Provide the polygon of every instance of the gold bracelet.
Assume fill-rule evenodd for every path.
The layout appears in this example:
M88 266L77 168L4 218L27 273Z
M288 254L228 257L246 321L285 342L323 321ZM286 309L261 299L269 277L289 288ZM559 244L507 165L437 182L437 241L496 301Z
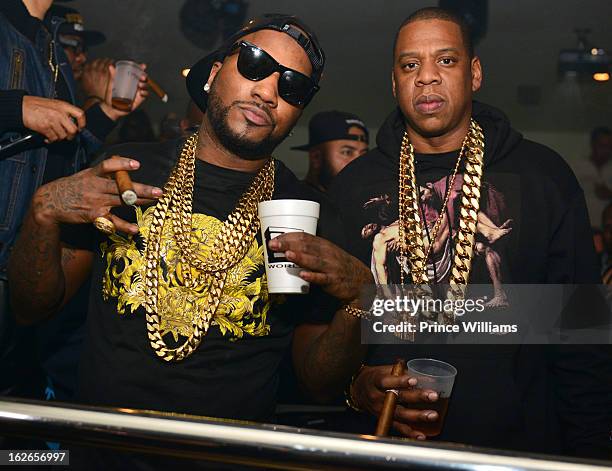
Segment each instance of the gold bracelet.
M350 315L357 318L368 320L370 319L371 315L370 311L357 308L348 304L343 306L343 309Z
M353 410L360 413L364 411L358 407L354 399L353 394L353 387L355 380L367 365L362 364L358 371L352 376L350 382L345 390L345 401L348 407Z

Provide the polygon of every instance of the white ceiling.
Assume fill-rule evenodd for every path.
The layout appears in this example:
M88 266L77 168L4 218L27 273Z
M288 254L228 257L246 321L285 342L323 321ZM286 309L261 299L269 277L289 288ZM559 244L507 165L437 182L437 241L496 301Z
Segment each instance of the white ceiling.
M602 124L612 125L612 83L577 85L557 82L556 59L560 48L573 47L575 43L574 27L592 28L591 40L598 45L612 51L612 0L490 0L488 33L478 50L485 68L485 84L478 98L503 108L519 129L534 131L580 131ZM328 63L321 91L306 111L299 126L304 126L312 113L325 109L336 108L357 113L373 128L377 128L393 105L389 84L391 45L397 27L408 14L419 7L435 5L437 1L367 0L284 0L250 0L249 16L270 12L292 13L302 17L317 33L327 55ZM91 57L109 56L117 59L130 58L148 63L150 74L171 94L168 106L152 97L146 108L156 123L166 111L182 112L188 102L180 70L203 56L205 52L189 43L180 32L178 14L184 0L78 0L68 4L80 10L85 18L87 28L104 31L110 39L90 52ZM541 106L520 106L517 101L517 85L542 86Z

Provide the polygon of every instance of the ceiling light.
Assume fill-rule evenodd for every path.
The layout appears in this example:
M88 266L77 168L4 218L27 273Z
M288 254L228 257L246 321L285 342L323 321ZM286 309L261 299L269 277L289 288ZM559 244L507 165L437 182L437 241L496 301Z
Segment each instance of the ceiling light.
M594 46L588 39L589 30L585 29L576 29L575 32L577 36L577 47L573 49L563 49L559 52L558 61L558 73L562 78L573 77L578 77L579 79L590 80L605 81L609 80L610 66L612 63L612 58L608 55L604 49Z

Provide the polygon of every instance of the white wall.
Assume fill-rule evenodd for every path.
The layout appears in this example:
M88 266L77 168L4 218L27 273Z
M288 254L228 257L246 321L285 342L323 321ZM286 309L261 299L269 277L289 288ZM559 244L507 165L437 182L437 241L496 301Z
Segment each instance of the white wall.
M596 177L593 166L589 163L588 158L590 151L590 132L550 132L526 131L522 133L528 138L546 145L558 152L572 168L584 191L590 216L592 226L597 227L601 226L601 215L607 203L594 195L594 185L596 181Z

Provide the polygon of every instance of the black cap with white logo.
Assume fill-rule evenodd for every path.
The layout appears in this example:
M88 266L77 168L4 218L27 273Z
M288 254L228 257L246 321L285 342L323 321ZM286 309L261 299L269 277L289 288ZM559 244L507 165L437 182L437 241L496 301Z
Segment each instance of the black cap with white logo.
M303 145L290 148L293 150L302 150L306 151L315 146L324 142L339 140L349 140L369 142L369 134L365 123L358 117L354 114L332 110L318 113L312 117L309 123L309 142ZM349 131L351 127L357 127L364 131L365 136L350 134Z
M102 43L106 40L106 36L99 31L85 30L83 18L79 12L76 9L59 5L52 5L49 11L48 15L58 17L65 21L59 26L59 34L62 35L78 36L82 38L86 47L96 46ZM66 45L71 46L72 44L67 43Z

